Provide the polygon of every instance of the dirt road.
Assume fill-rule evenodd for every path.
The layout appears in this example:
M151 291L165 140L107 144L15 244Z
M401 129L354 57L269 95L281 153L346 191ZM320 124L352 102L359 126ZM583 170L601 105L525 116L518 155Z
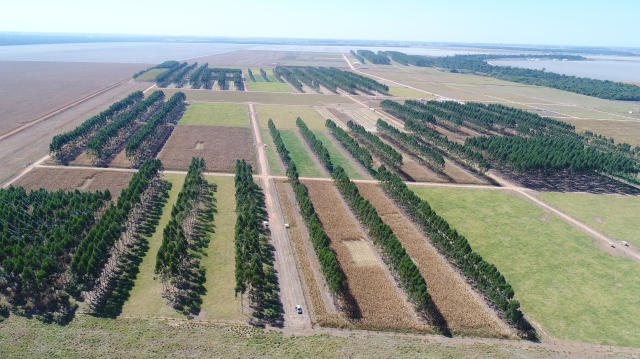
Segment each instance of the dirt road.
M258 161L260 169L259 176L264 191L266 208L269 215L269 226L271 233L271 240L275 250L275 268L280 289L280 298L283 306L284 318L284 326L291 328L311 328L311 322L309 314L310 309L303 292L300 273L297 267L292 246L285 226L284 219L277 192L273 179L269 177L270 171L265 149L253 104L249 104L250 115L258 156ZM295 309L296 305L302 305L302 314L298 314Z

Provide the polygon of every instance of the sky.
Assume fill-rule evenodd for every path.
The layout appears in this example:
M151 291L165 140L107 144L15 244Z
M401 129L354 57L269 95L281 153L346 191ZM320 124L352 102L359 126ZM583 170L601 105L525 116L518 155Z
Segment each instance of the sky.
M480 0L401 1L320 0L314 1L294 0L225 0L182 0L178 1L150 0L22 0L3 2L0 18L0 31L129 34L183 36L239 37L263 37L378 40L512 44L640 47L640 0L535 0Z

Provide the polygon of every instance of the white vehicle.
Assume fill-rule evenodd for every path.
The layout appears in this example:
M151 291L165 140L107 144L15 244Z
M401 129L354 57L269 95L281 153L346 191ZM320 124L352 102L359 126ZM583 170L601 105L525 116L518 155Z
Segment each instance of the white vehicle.
M290 229L290 225L287 223L286 222L284 226L286 226L284 227L288 229L289 227Z
M296 305L295 307L297 314L302 314L302 309L301 305Z

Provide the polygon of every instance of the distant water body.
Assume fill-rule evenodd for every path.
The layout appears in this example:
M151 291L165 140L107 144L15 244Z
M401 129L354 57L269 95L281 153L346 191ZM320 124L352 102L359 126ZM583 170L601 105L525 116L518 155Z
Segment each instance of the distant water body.
M82 43L0 46L0 61L32 61L77 62L128 63L146 63L153 64L168 60L181 60L242 50L298 51L344 53L354 49L368 49L374 51L401 51L409 54L433 56L449 56L459 54L503 53L504 55L515 51L438 46L420 47L371 47L304 45L231 44L227 43L189 43L115 42L113 43ZM640 81L640 58L613 56L589 56L589 61L564 61L542 60L538 61L520 60L493 60L493 64L539 69L544 68L548 71L578 76L619 81Z
M640 57L604 56L588 56L588 60L584 61L537 60L491 60L491 63L496 65L518 67L541 70L568 75L615 81L629 81L640 82Z

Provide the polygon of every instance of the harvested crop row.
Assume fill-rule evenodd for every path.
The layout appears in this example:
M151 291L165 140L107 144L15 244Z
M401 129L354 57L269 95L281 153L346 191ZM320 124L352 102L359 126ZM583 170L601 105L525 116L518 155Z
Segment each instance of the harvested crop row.
M479 301L479 297L474 296L472 291L460 276L447 262L427 240L421 232L385 194L378 185L370 184L358 184L358 188L361 194L374 205L385 223L392 227L402 244L416 264L424 277L433 300L446 321L449 329L453 332L476 335L499 336L508 336L511 332L508 326L491 313L489 308Z
M358 223L345 205L337 191L331 183L316 181L303 181L309 191L309 195L331 241L330 246L335 253L347 279L351 293L359 308L361 314L359 319L354 320L355 324L363 327L414 330L425 330L427 326L419 322L409 308L395 284L386 271L381 260Z

